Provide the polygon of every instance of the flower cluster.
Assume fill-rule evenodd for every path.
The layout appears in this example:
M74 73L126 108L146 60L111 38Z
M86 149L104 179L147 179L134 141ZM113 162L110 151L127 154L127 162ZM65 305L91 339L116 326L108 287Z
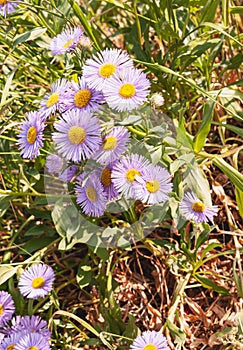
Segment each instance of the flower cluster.
M15 305L12 297L8 292L0 291L0 350L9 350L13 349L18 350L34 349L43 350L49 350L50 348L49 342L51 335L47 325L47 322L40 317L35 315L19 316L13 317L15 310ZM20 293L25 297L34 299L45 296L52 290L52 286L54 279L54 273L51 267L43 264L37 264L33 265L22 273L19 280L19 285Z

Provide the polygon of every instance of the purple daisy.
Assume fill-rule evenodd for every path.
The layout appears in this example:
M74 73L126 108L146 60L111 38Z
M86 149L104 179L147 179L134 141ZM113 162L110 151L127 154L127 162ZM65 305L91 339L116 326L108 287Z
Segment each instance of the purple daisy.
M2 326L11 319L13 314L15 310L14 302L12 296L8 293L4 291L0 291L0 326Z
M58 79L57 81L52 84L50 88L50 92L45 95L43 99L40 103L41 108L40 109L40 113L44 119L48 118L51 114L55 114L56 112L60 112L60 113L64 112L67 108L65 103L66 97L67 94L70 88L70 83L65 79Z
M88 59L85 64L83 68L83 75L89 86L100 91L103 91L103 87L105 82L116 73L117 75L124 69L131 68L133 67L133 63L128 54L118 49L106 49L96 54L92 59Z
M101 92L89 87L84 78L83 77L78 79L78 84L73 81L71 83L71 88L66 98L66 103L67 109L71 110L74 109L78 109L82 111L94 112L99 110L100 106L100 104L104 103L104 97L102 93L103 92Z
M21 1L17 1L1 0L0 3L0 14L4 17L6 18L8 14L9 14L13 13L20 2Z
M73 28L64 30L59 34L53 38L50 44L50 48L52 52L53 55L57 55L62 54L73 51L78 45L79 41L82 37L83 36L83 32L81 28L79 27L75 27Z
M66 159L76 162L89 158L99 147L101 143L101 133L99 124L97 119L87 112L82 112L78 110L71 110L73 111L68 111L62 115L62 119L56 122L54 126L57 131L52 134L52 136L58 152Z
M28 333L37 333L41 334L49 339L50 339L51 333L48 328L47 324L48 323L39 316L32 315L32 316L26 315L28 316L20 316L20 318L18 322L14 328L16 332L19 332L28 331Z
M133 343L130 347L130 350L170 350L166 339L160 332L154 331L144 331L141 336L136 337Z
M38 333L29 333L31 334L27 334L20 338L20 339L14 348L14 350L39 350L49 350L50 348L49 342L48 341L45 336L42 335Z
M116 75L111 77L106 83L103 88L104 97L110 108L114 109L121 112L134 109L141 105L145 102L150 91L150 83L146 76L142 71L138 69L130 68L123 72L122 77Z
M149 204L155 204L163 202L168 198L169 194L172 190L171 176L168 171L164 168L158 165L154 166L155 165L150 164L146 169L143 176L143 181L137 184L135 188L135 193L136 199L138 199L145 203L146 202Z
M130 135L128 131L125 127L119 126L121 127L116 127L109 133L105 135L102 139L102 144L101 146L94 155L93 158L97 160L100 163L109 163L114 161L118 159L122 153L123 154L126 150L129 142L129 137Z
M52 286L55 278L53 269L51 267L41 263L33 265L23 272L20 277L18 286L19 286L20 291L23 296L28 298L35 299L39 297L44 297L52 290Z
M103 215L106 209L107 199L105 194L101 183L98 177L93 173L91 177L85 178L88 174L84 173L78 177L75 188L77 198L76 201L81 207L84 213L89 216L95 217L99 217Z
M213 217L218 215L217 214L218 210L218 206L207 207L206 205L195 196L195 194L189 191L185 193L183 198L179 206L179 208L184 217L188 220L193 220L197 223L202 222L206 222L210 221L213 222Z
M23 335L20 333L12 333L12 334L4 338L4 339L0 344L0 350L14 350L17 348L15 347L19 341L22 337Z
M25 119L20 125L19 135L17 136L19 139L17 143L19 147L20 151L20 155L24 158L33 159L39 155L39 150L43 145L43 132L45 125L42 120L40 114L36 111L27 113Z
M114 166L112 171L111 178L114 184L115 189L121 194L128 198L135 198L135 190L136 184L143 180L142 179L145 173L145 169L149 166L149 161L141 155L136 154L132 154L130 157L122 158L119 163L118 161Z
M96 172L103 186L104 191L108 201L111 201L116 199L120 196L119 195L117 191L114 186L114 184L111 178L111 175L113 167L115 163L111 163L109 164L108 164L104 167L99 168Z
M46 164L45 165L47 169L50 174L59 174L61 172L63 165L63 159L57 155L55 154L50 154L52 155L47 156L46 160Z

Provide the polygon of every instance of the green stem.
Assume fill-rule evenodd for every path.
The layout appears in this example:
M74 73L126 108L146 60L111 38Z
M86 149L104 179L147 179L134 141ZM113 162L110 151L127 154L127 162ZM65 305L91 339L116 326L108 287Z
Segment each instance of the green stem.
M127 129L131 131L133 133L139 136L145 137L148 135L144 132L138 131L138 130L131 126L127 126Z
M31 316L33 315L33 299L29 299L28 304L28 315Z

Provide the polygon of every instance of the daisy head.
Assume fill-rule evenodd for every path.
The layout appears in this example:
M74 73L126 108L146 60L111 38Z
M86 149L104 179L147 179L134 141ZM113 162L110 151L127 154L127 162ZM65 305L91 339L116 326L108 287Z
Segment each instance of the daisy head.
M111 178L114 184L115 189L121 194L125 196L125 197L129 199L135 198L135 189L137 185L141 182L145 172L146 167L148 167L149 163L147 159L140 155L136 154L133 154L129 157L124 157L120 159L120 161L115 164L112 170Z
M170 350L166 339L160 332L152 331L144 331L141 336L136 337L132 345L130 346L130 350Z
M29 333L38 333L50 339L51 333L48 328L47 324L48 323L39 316L32 315L32 316L26 315L28 316L20 316L20 320L19 318L17 325L14 328L16 333L17 332L22 332L26 331Z
M100 106L104 101L104 97L102 93L102 92L96 90L88 86L88 85L84 78L82 77L83 78L79 78L78 83L73 82L72 80L71 85L72 88L67 95L66 99L66 103L67 109L71 110L72 109L77 109L81 111L83 111L94 112L99 110Z
M20 2L21 1L14 1L4 0L0 0L0 14L4 17L6 18L8 14L9 14L13 13Z
M29 333L26 334L20 338L18 342L14 348L14 350L50 350L50 346L48 340L44 335L37 333L32 333L28 334Z
M54 281L54 272L51 267L41 263L33 265L23 272L20 277L18 287L19 285L20 292L23 296L29 298L34 299L45 296L52 290L52 286Z
M103 167L101 167L96 171L97 175L100 180L104 190L106 196L108 201L111 201L116 199L120 196L114 186L114 184L111 177L112 170L115 163L115 162L111 163L110 163Z
M52 52L53 55L57 55L62 54L73 51L78 45L78 44L80 40L83 36L83 32L81 28L79 27L75 27L73 28L64 30L64 31L53 38L50 44L50 48Z
M121 154L122 154L126 151L129 141L129 135L130 135L128 131L125 127L119 126L120 127L115 127L111 132L105 135L102 139L102 144L101 146L94 155L94 159L101 163L110 163L114 161L119 158Z
M15 333L13 333L8 336L7 335L1 343L0 341L0 350L15 350L17 344L23 335L19 332Z
M50 93L47 93L44 97L40 104L41 107L40 112L43 118L44 119L48 118L51 114L55 114L56 112L60 112L60 113L64 112L67 108L65 102L67 93L68 93L70 87L70 83L65 79L59 79L51 85L50 89Z
M163 202L168 198L169 194L172 190L171 176L168 171L164 168L158 165L154 166L155 165L150 164L146 169L143 176L143 180L137 185L135 189L135 193L136 199L140 199L142 202L150 204L155 204Z
M94 55L93 59L88 59L85 64L83 68L83 75L89 86L98 90L103 91L103 87L106 81L113 76L120 73L124 69L131 68L133 67L133 63L128 54L118 49L106 49Z
M213 222L213 217L218 215L217 214L218 210L218 206L207 207L204 203L197 198L194 193L189 191L185 193L183 198L179 206L179 208L183 216L188 220L193 220L197 223L202 222L206 222L210 221Z
M105 194L101 183L98 177L92 172L88 177L88 173L84 173L77 178L75 189L76 193L77 200L76 198L77 203L81 206L82 210L86 215L94 217L99 217L103 215L105 211L106 207L107 199Z
M101 143L101 133L99 124L97 119L87 112L82 112L78 110L71 110L73 111L68 111L62 115L62 119L56 122L54 126L57 131L52 134L52 137L56 146L58 152L67 160L71 160L74 162L79 162L82 160L88 159L99 147Z
M12 296L8 293L4 291L0 291L0 326L2 326L11 319L13 314L15 310L14 302Z
M36 111L27 113L24 121L20 124L17 144L18 144L20 151L20 155L24 158L33 159L39 155L39 150L43 145L43 132L45 125L41 118L40 114Z
M147 97L150 91L150 83L146 76L142 71L138 69L130 68L123 72L122 76L115 75L108 80L104 86L103 91L105 99L109 106L111 108L121 112L138 108L138 106L143 104L147 99Z

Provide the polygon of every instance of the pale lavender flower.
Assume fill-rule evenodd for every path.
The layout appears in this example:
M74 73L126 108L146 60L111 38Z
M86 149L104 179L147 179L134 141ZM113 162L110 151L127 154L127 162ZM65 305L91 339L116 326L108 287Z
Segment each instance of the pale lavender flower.
M20 2L21 1L15 0L17 1L1 0L0 3L0 14L4 17L6 18L8 14L9 14L13 13L16 9L16 8Z
M179 208L184 217L188 220L192 220L196 222L197 223L202 222L206 222L210 221L213 222L213 217L218 215L217 214L218 210L218 206L207 207L204 203L197 198L195 194L189 191L185 193L183 198L179 206Z
M57 55L62 54L73 51L78 45L79 44L79 40L83 37L83 32L81 28L79 27L75 27L73 28L64 30L59 34L53 38L50 44L50 48L52 52L53 55Z
M52 290L52 286L55 278L53 269L51 267L41 263L33 265L23 272L20 277L18 287L19 285L20 292L23 296L28 298L35 299L39 297L44 297Z
M99 217L103 215L106 209L107 199L103 190L102 185L98 177L94 173L86 179L87 175L88 174L84 173L78 177L76 182L75 189L77 200L76 198L77 203L81 206L82 210L86 215L94 217Z
M14 349L15 350L50 350L50 346L48 341L45 336L42 335L38 333L29 333L31 334L27 334L20 338Z
M51 333L48 328L47 324L48 323L39 316L32 315L32 316L26 315L28 316L20 316L20 318L14 328L15 332L22 332L26 331L29 333L38 333L50 339Z
M169 194L172 190L171 176L168 171L164 168L158 165L155 166L151 164L145 170L143 177L143 181L139 182L135 187L135 197L145 203L151 204L155 204L163 202L168 198Z
M17 348L15 347L19 341L22 337L23 336L22 334L17 332L18 333L13 333L10 335L5 337L3 341L1 342L0 343L0 350L14 350Z
M127 149L127 148L129 141L129 137L130 135L128 131L125 127L120 126L112 129L112 131L105 135L102 139L102 144L100 148L95 153L93 157L96 160L100 163L104 163L105 164L110 163L118 159Z
M98 149L101 143L101 133L99 124L97 119L87 112L82 112L78 110L71 110L73 111L68 111L62 115L62 119L56 122L54 126L57 131L52 134L52 136L58 152L66 159L75 162L79 162L88 158Z
M170 350L168 343L166 339L160 332L154 331L144 331L141 336L137 336L134 341L132 345L130 346L130 350Z
M55 114L57 112L63 113L67 108L65 103L66 97L67 94L70 88L70 83L65 79L59 79L53 83L50 88L50 93L47 93L44 97L40 104L41 107L39 111L45 121L51 114Z
M89 86L97 90L103 91L104 83L111 77L115 74L119 74L125 69L133 67L133 63L128 54L118 49L110 49L106 48L106 49L102 51L97 53L92 59L88 59L85 64L83 68L83 75Z
M73 179L77 172L77 170L80 168L77 166L73 165L71 166L70 166L63 170L59 175L60 180L62 180L64 182L69 182Z
M117 199L119 196L119 194L115 188L112 180L111 177L112 170L115 163L115 162L108 164L104 167L98 168L96 172L100 180L104 190L106 196L109 202L110 201Z
M4 291L0 291L0 326L2 326L11 319L13 314L15 310L14 302L12 297L9 293Z
M17 143L19 147L20 151L20 155L24 158L33 159L39 155L39 150L43 145L43 132L45 125L42 120L40 114L36 111L30 112L26 114L25 120L20 124L19 129L18 139L19 139Z
M59 174L61 172L63 165L63 159L57 155L55 154L51 154L46 157L46 163L45 165L47 169L50 174Z
M150 91L150 83L146 76L142 71L138 69L130 68L123 72L122 77L117 75L113 76L104 84L103 91L104 97L110 108L114 109L121 112L125 111L129 111L137 108L145 102Z
M135 198L135 192L136 184L143 180L142 179L145 173L145 169L149 166L149 161L141 155L136 154L132 154L131 156L124 157L120 159L120 161L115 164L112 170L111 178L114 184L115 189L121 194L128 198Z
M67 109L71 110L73 109L77 109L81 111L93 112L98 111L102 103L104 103L104 97L102 93L102 92L96 90L88 86L88 85L84 77L78 79L78 84L73 81L71 83L71 88L68 93L66 99L66 103Z

